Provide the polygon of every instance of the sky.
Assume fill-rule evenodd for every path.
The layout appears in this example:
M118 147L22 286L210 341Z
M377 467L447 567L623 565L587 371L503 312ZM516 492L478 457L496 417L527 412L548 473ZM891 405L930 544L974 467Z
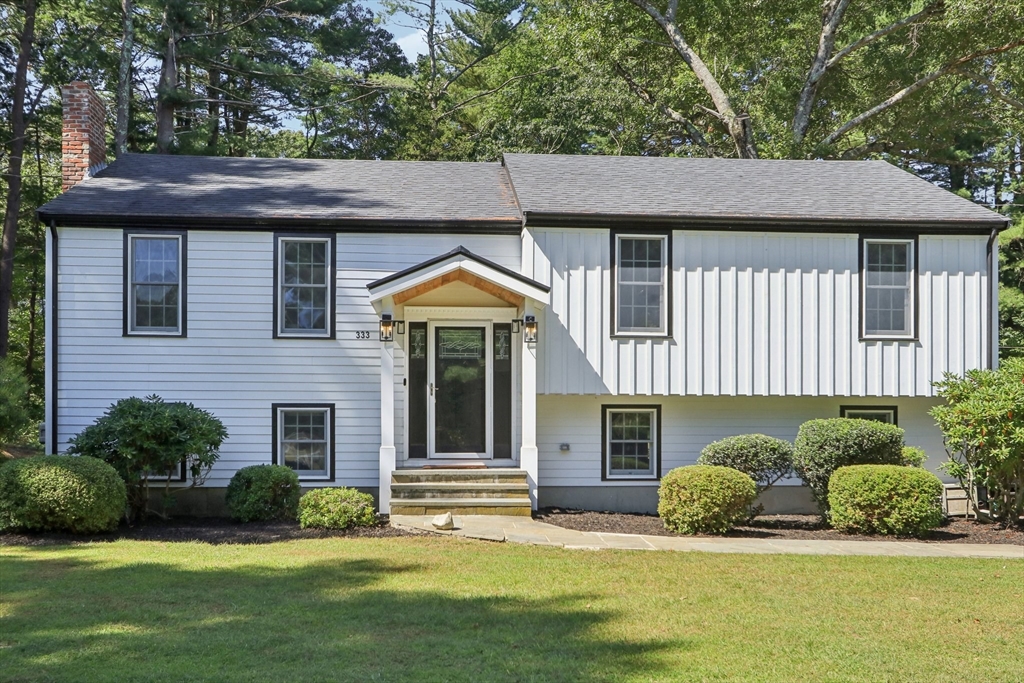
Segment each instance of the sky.
M389 17L385 15L383 6L380 0L363 0L360 4L366 7L383 19L382 25L395 36L395 41L403 51L409 61L415 61L418 54L424 54L426 50L425 34L420 30L416 30L407 26L412 23L410 18L402 14ZM445 3L441 2L439 6L444 7Z

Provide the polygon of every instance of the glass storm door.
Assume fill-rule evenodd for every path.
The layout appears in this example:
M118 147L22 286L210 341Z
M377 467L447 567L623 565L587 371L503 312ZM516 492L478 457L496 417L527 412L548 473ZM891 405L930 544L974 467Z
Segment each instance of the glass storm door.
M433 324L430 382L428 389L428 403L432 409L429 422L433 425L431 456L439 458L491 457L488 439L488 418L490 407L490 380L489 327L477 324Z

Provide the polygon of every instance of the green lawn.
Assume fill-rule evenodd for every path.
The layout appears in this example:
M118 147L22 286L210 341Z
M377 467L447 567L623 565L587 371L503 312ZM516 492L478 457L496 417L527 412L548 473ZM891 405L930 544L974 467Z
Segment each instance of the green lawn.
M944 559L732 555L659 552L571 551L435 537L305 540L257 546L124 541L66 546L0 548L0 681L261 681L629 681L668 680L834 681L1020 681L1024 675L1024 562Z

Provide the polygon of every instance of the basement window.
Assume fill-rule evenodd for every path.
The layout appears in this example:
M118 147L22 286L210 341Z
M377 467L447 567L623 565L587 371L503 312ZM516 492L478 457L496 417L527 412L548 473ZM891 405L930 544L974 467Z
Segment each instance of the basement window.
M294 469L301 479L314 479L327 480L333 478L334 468L334 458L333 435L334 431L333 406L325 405L283 406L277 404L274 408L275 416L275 448L273 462Z
M660 407L656 406L604 406L603 411L604 479L658 479L660 459Z

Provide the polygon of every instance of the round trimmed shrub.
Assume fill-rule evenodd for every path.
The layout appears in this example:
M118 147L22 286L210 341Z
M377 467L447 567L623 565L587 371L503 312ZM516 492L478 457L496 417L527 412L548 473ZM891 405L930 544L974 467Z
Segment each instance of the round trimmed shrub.
M792 471L792 445L787 441L761 434L749 434L730 437L709 444L701 452L696 464L730 467L746 474L757 483L759 493L763 492Z
M837 530L854 533L876 533L903 536L922 536L943 522L940 498L943 488L942 482L932 473L920 468L892 465L857 465L838 468L831 477L829 487L830 521Z
M902 465L909 467L922 467L927 460L928 456L924 450L918 447L910 446L904 446L902 450Z
M869 464L882 464L903 465L904 431L894 425L875 421L846 418L813 419L801 425L794 444L793 463L795 472L810 488L815 498L823 509L827 511L829 479L838 468L852 465Z
M750 508L757 496L757 486L747 474L731 468L707 465L695 465L673 469L663 477L659 489L658 512L668 530L684 534L707 533L725 533L735 524L750 517Z
M343 529L353 526L370 526L377 522L377 516L372 495L346 487L314 489L304 494L299 502L299 520L301 528Z
M113 530L125 513L127 502L125 485L117 471L102 460L84 456L55 455L12 460L0 467L0 529L39 531L61 531L85 534Z
M235 473L228 486L226 494L226 503L232 517L243 522L295 519L301 493L301 487L298 477L294 471L287 467L278 465L256 465L242 468Z

